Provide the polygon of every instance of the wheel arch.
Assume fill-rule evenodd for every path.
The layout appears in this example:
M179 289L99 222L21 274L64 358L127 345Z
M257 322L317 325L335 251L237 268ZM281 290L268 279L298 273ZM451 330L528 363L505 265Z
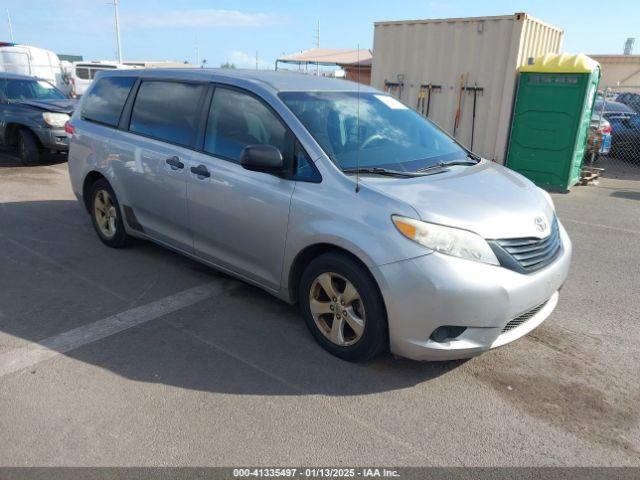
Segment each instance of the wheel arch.
M95 170L92 170L88 172L83 181L82 192L82 197L84 205L87 211L90 212L90 194L92 185L98 180L103 179L108 182L108 179L101 173Z
M298 296L299 284L302 274L311 261L321 255L332 252L342 254L350 258L364 268L377 288L384 303L384 299L381 292L380 287L373 274L365 261L348 249L329 242L322 242L309 245L302 249L295 257L292 262L288 272L288 299L292 304L297 303Z
M8 122L5 127L4 134L3 143L8 146L13 146L17 145L18 141L18 132L23 129L29 131L34 137L38 143L39 147L43 147L38 136L34 130L28 125L22 123L14 122Z

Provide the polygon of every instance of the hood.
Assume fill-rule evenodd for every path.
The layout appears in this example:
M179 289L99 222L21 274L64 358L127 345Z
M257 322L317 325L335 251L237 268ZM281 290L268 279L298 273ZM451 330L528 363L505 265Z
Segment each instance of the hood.
M60 113L64 113L71 114L74 110L77 103L77 99L61 99L57 100L24 100L16 102L21 104L30 106L41 109L44 111L48 111Z
M499 165L485 160L476 165L450 167L446 172L415 178L400 178L376 176L361 176L361 183L386 195L393 197L410 205L416 210L421 220L428 222L470 230L487 239L495 239L529 237L543 237L547 235L554 216L554 212L544 193L530 181L519 174ZM543 217L547 227L542 233L535 222L538 217Z

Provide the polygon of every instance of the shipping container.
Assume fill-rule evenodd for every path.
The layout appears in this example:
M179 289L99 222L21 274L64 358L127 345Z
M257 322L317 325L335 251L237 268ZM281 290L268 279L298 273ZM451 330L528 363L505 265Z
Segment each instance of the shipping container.
M429 117L449 133L455 132L455 137L463 144L484 157L503 163L505 159L518 67L526 64L529 59L549 53L559 53L564 33L561 29L541 21L525 13L517 13L512 15L500 16L380 22L375 22L372 76L372 85L397 97L406 104L425 113L428 103ZM475 100L475 122L474 117L474 96Z

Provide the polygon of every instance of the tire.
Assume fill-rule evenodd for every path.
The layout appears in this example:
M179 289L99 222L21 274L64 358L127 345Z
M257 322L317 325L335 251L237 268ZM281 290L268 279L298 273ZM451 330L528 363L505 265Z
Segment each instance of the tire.
M18 139L17 141L18 153L22 162L26 166L35 165L39 163L40 159L40 145L37 138L34 133L29 130L23 128L18 131Z
M100 240L106 245L113 248L122 248L130 245L133 239L126 232L119 204L116 196L110 184L104 179L99 179L91 185L90 194L90 213L93 226Z
M304 271L301 277L298 292L299 306L309 329L316 340L325 350L342 359L355 362L369 360L383 352L388 347L388 330L385 306L375 280L364 266L347 255L339 253L326 253L314 259ZM327 294L327 286L336 294L335 299ZM347 281L355 290L348 288Z

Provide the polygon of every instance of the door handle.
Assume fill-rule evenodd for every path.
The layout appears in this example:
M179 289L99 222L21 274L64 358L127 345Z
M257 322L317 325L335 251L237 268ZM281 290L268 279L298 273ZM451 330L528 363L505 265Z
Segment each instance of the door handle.
M210 177L211 175L208 169L203 165L198 165L198 166L190 168L191 172L199 177L206 178Z
M173 156L166 159L166 163L172 167L172 169L183 169L184 167L184 163L180 161L179 157L175 156Z

